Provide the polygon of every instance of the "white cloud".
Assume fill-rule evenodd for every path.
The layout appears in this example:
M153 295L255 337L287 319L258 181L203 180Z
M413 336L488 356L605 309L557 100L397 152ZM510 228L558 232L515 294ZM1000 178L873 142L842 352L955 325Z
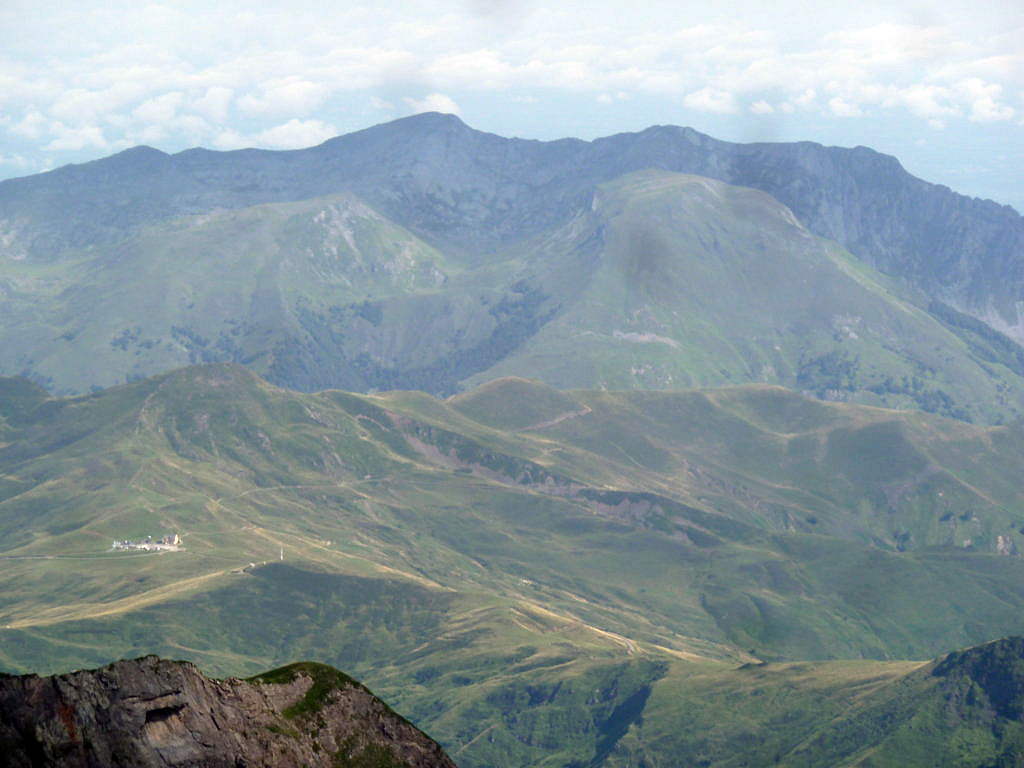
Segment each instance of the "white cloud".
M737 108L733 94L728 92L708 87L686 94L683 100L687 107L700 111L724 114L729 114L737 112Z
M0 58L0 108L9 110L16 106L23 108L39 104L49 104L61 94L68 86L60 77L35 67L17 65L8 59ZM1 10L4 4L0 4Z
M481 88L491 88L504 87L517 81L524 74L523 63L518 67L497 51L486 49L470 51L443 56L430 63L427 75L433 80L441 80L451 84L467 84L467 81Z
M847 52L855 54L862 62L873 67L884 66L904 65L910 62L950 56L950 46L955 46L949 30L940 26L919 26L904 24L882 23L868 27L837 30L826 35L824 41L826 48L841 56Z
M184 99L182 92L170 92L145 101L132 110L132 117L137 121L148 124L166 124L173 120Z
M1014 109L991 98L984 97L977 100L972 104L969 119L973 122L991 122L1011 120L1016 113Z
M408 107L415 113L430 112L439 112L449 114L460 115L460 109L457 103L450 97L442 93L431 93L421 99L405 98L403 100Z
M66 150L78 150L88 147L103 149L108 148L108 143L101 129L94 125L87 125L68 127L60 122L50 126L51 132L57 134L55 138L42 148L47 151Z
M234 93L231 88L220 86L213 86L206 89L204 94L191 102L190 109L208 118L216 123L224 123L228 118L230 108Z
M764 100L759 100L750 105L750 111L755 114L772 114L775 110L771 104Z
M49 126L51 121L44 116L36 109L30 109L20 121L11 125L8 130L12 133L30 139L39 139L44 133Z
M596 97L596 101L601 104L612 104L614 100L612 96L606 93L601 93Z
M132 134L132 139L126 142L127 147L133 144L157 144L166 138L167 134L163 127L159 125L150 125Z
M245 135L233 130L222 131L214 140L214 144L223 149L236 149L254 147L277 149L297 149L316 145L339 134L334 125L317 120L300 120L294 119L255 134Z
M837 96L833 97L829 100L829 108L832 114L841 117L858 117L863 115L861 108L857 105Z
M258 134L262 146L283 149L301 148L316 145L336 136L338 132L334 125L318 120L303 120L293 119L285 123L263 131Z
M893 90L883 101L883 105L889 107L900 106L908 108L915 115L927 118L937 118L955 116L961 114L961 107L955 103L952 90L947 87L917 83L906 87Z
M97 89L81 88L72 88L62 93L45 111L52 117L67 123L87 124L100 122L107 115L145 95L147 90L145 84L126 79L113 82L108 86Z
M812 103L816 97L816 92L813 88L809 88L791 99L792 103L799 107L806 107Z
M1024 51L1005 53L977 58L971 57L951 62L943 63L930 73L930 79L952 82L965 78L974 77L990 79L1015 80L1020 80L1020 76L1024 69Z
M976 123L990 123L1002 120L1011 120L1017 112L1010 105L1000 101L999 97L1002 93L1002 86L997 83L989 83L979 78L967 78L956 83L956 89L966 101L972 110L968 119Z
M171 124L174 129L194 138L209 134L212 130L209 122L200 116L192 114L179 114Z
M212 145L220 149L227 150L231 150L256 147L258 142L253 138L248 137L232 129L224 129L213 138Z
M969 119L973 122L993 122L1013 119L1015 112L1013 108L999 100L1002 92L1002 86L995 83L990 83L978 78L969 78L959 81L956 85L956 89L970 107Z
M294 76L273 79L262 84L258 95L245 95L238 99L238 108L247 113L257 115L306 115L322 104L330 92L325 84L311 81L301 77Z
M20 154L6 155L0 154L0 165L6 165L21 169L31 168L32 164L30 161Z

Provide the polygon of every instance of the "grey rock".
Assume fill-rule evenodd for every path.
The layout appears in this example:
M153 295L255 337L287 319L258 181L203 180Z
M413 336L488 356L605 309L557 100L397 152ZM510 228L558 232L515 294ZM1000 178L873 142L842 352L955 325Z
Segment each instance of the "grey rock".
M252 766L405 766L420 768L455 768L440 746L388 708L363 686L324 665L300 664L270 674L266 682L206 679L192 664L150 657L119 662L103 668L49 677L27 676L0 678L0 762L12 768L35 766L114 766L210 768Z

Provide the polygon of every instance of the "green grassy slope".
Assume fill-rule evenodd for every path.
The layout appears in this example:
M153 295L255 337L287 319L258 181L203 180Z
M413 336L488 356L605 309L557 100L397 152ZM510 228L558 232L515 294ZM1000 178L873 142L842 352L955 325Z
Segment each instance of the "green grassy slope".
M946 656L933 662L841 662L746 665L738 667L708 664L678 664L653 684L642 717L637 719L609 757L608 765L786 766L808 768L819 766L954 766L963 767L1018 765L1024 758L1024 726L1020 704L1024 686L1020 673L1024 659L1024 638L1008 638Z
M53 399L11 379L0 384L0 667L53 671L149 652L192 659L211 672L246 675L303 657L332 664L360 678L443 742L463 766L609 764L661 736L632 743L639 717L653 730L670 681L762 661L921 658L1024 630L1024 561L1015 553L1024 521L1024 497L1016 481L1024 467L1020 427L981 427L924 414L818 401L768 386L681 392L556 392L540 383L507 379L445 402L417 392L301 394L275 388L238 365L189 368L79 398ZM112 540L182 533L183 551L158 553L110 552ZM850 680L907 671L894 663L851 668Z
M1018 346L993 331L1006 344L980 343L962 327L972 319L951 322L954 311L919 301L893 281L867 267L837 245L810 235L783 205L762 192L677 173L643 171L626 175L600 186L591 209L535 244L535 268L547 293L564 298L560 313L511 355L467 381L476 385L496 376L530 376L557 386L659 389L764 382L802 390L821 398L938 412L957 418L990 422L1020 413L1020 363L1007 350ZM576 294L561 283L570 275Z
M5 260L3 275L20 289L7 302L0 366L4 371L29 372L33 378L60 392L83 392L191 364L218 361L239 362L282 383L308 390L331 385L363 390L387 383L400 359L406 379L423 367L435 375L437 359L484 342L514 314L519 294L507 288L499 265L465 276L460 265L348 194L189 216L127 232L117 244L65 253L57 264Z
M55 253L47 260L0 255L3 325L0 335L0 371L25 375L59 393L83 392L199 362L239 362L280 385L310 392L330 387L359 391L417 389L445 395L500 377L521 376L563 388L664 389L772 382L826 399L922 410L982 423L1007 423L1024 412L1024 354L1018 345L977 320L914 293L871 269L835 244L809 234L788 209L764 193L696 176L649 170L625 175L599 186L590 203L539 233L509 233L500 247L477 251L429 244L349 193L184 216L127 230L112 242Z

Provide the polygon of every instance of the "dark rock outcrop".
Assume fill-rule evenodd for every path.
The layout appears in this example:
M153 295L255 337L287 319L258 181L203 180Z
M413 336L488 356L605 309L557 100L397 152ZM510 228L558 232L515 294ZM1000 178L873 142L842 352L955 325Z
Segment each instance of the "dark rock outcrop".
M118 662L104 668L48 677L28 676L0 678L0 762L12 768L43 766L117 766L210 768L252 766L339 766L393 768L455 768L440 746L387 707L365 687L330 667L309 663L295 664L246 681L206 679L192 664L150 657Z
M952 653L937 662L931 674L945 680L943 687L946 692L946 701L965 711L969 706L985 714L987 719L996 716L1024 723L1024 637L1008 637L982 645Z

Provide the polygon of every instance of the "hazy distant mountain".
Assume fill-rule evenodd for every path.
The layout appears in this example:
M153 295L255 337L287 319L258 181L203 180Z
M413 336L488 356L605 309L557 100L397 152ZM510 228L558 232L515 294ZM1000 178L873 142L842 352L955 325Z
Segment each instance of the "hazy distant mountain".
M100 161L0 183L0 319L3 323L0 371L26 374L60 392L75 392L199 361L239 360L281 384L302 388L420 388L442 393L504 373L536 376L564 386L660 387L768 380L834 398L919 407L977 420L1011 418L1022 409L1024 350L974 317L1022 338L1017 301L1022 294L1024 220L1010 209L963 197L907 175L895 160L862 148L846 150L805 143L734 145L670 126L591 141L519 141L473 131L453 116L427 114L379 126L293 152L191 150L172 156L140 147ZM696 174L767 191L792 210L719 184L685 182L646 169ZM855 255L906 282L887 281L808 233L835 239Z
M543 229L587 203L595 185L631 171L652 168L696 174L766 191L788 206L812 232L837 241L858 256L978 315L991 310L993 317L1024 339L1019 303L1024 265L1024 219L1009 207L966 197L910 176L895 159L862 147L846 149L805 142L790 144L721 142L687 128L660 126L588 142L570 139L548 142L508 139L472 130L454 116L428 113L342 136L306 150L214 152L197 148L171 156L143 146L106 159L0 184L4 247L8 255L51 257L68 247L80 247L115 239L133 226L183 215L263 203L299 200L350 189L383 212L419 233L482 250Z

